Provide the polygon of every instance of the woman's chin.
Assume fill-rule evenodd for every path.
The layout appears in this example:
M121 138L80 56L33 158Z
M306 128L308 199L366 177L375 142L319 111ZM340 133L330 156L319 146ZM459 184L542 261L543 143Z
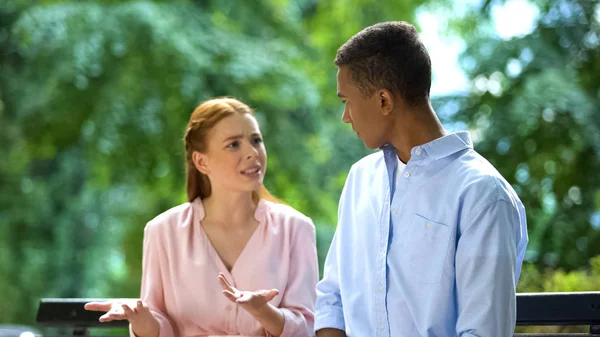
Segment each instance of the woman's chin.
M245 189L246 191L251 192L258 192L261 188L263 186L262 179L259 181L255 181L247 185L247 189Z

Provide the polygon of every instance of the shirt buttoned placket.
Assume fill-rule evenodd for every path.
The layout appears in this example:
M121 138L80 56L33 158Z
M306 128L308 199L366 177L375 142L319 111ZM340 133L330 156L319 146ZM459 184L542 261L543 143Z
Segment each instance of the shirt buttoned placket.
M415 147L411 153L411 160L408 161L401 175L396 175L396 170L400 169L397 164L397 153L393 150L393 154L386 158L386 164L389 173L392 162L395 169L391 172L390 181L389 197L386 200L386 207L382 224L386 224L387 228L386 232L389 236L390 229L393 225L392 221L392 217L401 211L402 206L406 200L408 188L411 181L416 172L416 167L422 163L423 155L423 150L419 147ZM384 323L379 325L382 327L381 336L389 336L390 332L387 312L387 308L384 308ZM385 278L387 281L387 253L389 249L389 244L391 240L387 240L385 243L386 250L384 254L385 258L385 266L384 272ZM394 181L393 177L397 177L397 181ZM393 235L398 235L395 230Z
M403 175L398 176L399 180L395 183L396 187L396 190L391 201L391 213L394 215L401 211L406 198L410 182L413 180L417 172L417 167L423 165L426 159L426 155L420 146L419 146L412 149L411 154L411 159L407 163L402 174Z
M394 180L395 172L398 168L396 150L390 146L384 150L384 158L386 165L386 170L388 181L385 197L379 224L380 233L378 245L377 264L376 318L376 336L381 337L389 337L389 328L386 305L387 283L387 255L389 240L390 208L391 201L394 190Z

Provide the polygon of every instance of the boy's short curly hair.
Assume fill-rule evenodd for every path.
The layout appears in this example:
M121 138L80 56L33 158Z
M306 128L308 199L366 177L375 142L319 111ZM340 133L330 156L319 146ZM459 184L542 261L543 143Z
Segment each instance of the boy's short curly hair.
M386 89L401 96L410 105L417 105L427 103L429 99L431 83L431 59L414 26L405 22L392 21L375 24L364 29L352 37L338 49L334 62L337 67L347 65L349 69L353 80L357 85L364 96L371 96L377 89Z

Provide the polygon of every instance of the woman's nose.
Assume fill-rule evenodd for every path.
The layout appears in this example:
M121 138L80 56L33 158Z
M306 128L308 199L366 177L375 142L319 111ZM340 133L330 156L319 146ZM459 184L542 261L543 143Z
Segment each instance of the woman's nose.
M252 146L248 146L248 149L246 151L246 159L250 159L256 156L257 156L258 152L257 149Z

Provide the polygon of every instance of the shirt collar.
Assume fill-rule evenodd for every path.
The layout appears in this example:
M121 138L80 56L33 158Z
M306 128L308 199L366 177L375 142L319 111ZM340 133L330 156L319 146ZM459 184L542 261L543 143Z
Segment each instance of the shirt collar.
M429 156L436 160L441 159L466 149L473 149L473 145L469 132L463 131L461 132L452 133L434 140L421 146L421 148L425 150ZM411 151L415 151L416 148Z
M470 136L467 131L462 131L460 132L452 133L439 138L419 146L415 146L411 151L411 156L414 156L416 150L424 149L428 155L435 160L441 159L463 150L466 149L473 149L473 144ZM396 156L396 150L392 144L388 143L383 145L380 149L384 151L384 155L387 159Z

